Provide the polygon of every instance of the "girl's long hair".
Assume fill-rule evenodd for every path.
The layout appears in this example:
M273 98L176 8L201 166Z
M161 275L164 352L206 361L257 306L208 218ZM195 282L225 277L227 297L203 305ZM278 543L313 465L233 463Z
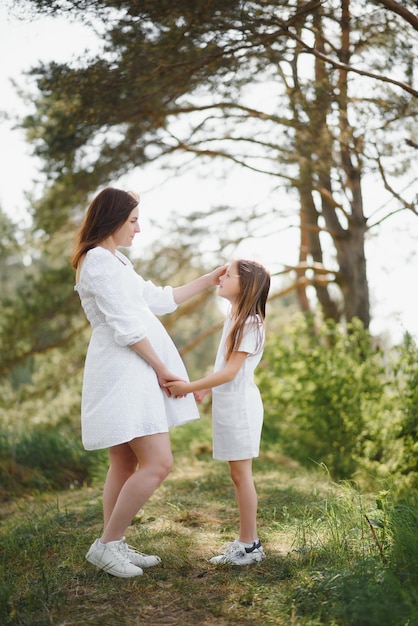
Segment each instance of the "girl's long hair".
M139 196L133 193L109 187L99 192L90 204L80 229L77 235L71 261L72 266L76 269L82 255L102 242L118 230L125 222L128 218L131 212L139 203Z
M239 349L239 345L243 337L246 320L250 317L255 317L254 322L257 326L257 341L256 352L260 351L263 347L263 342L266 311L266 304L270 286L270 274L267 269L257 262L245 260L237 260L236 265L239 277L240 289L234 317L234 322L226 341L226 351L225 360L228 360L234 350Z

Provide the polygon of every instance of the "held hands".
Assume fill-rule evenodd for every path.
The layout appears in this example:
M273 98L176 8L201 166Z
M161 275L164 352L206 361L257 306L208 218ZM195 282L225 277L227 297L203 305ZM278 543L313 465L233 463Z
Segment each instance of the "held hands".
M182 391L181 390L175 391L174 386L189 385L186 381L173 374L167 369L165 367L161 367L157 372L158 381L161 388L167 397L182 397L186 395L189 391L188 390Z
M191 393L190 388L190 383L186 381L177 379L177 380L166 382L165 386L170 395L176 398L185 397L189 393ZM200 403L208 393L210 393L211 389L205 389L193 392L194 397L196 402Z
M161 388L168 398L172 395L172 394L169 388L168 389L168 384L172 383L175 381L179 382L183 381L179 377L174 375L167 370L157 372L158 381Z
M177 398L179 397L183 397L190 392L189 388L190 384L186 381L177 379L177 380L167 382L165 385L169 392L169 395L173 396Z

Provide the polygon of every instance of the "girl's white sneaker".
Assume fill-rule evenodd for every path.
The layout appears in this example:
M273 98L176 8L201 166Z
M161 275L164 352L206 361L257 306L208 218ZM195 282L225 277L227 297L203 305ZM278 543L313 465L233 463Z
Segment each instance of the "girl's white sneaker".
M248 565L253 564L262 560L266 556L260 541L254 542L251 547L247 547L242 543L237 540L230 544L221 555L215 556L208 560L212 563L217 564Z

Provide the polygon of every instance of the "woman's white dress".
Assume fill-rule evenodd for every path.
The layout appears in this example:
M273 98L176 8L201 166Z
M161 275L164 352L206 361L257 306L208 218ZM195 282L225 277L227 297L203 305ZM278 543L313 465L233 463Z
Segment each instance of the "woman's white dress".
M254 381L254 372L262 357L264 340L264 330L261 321L255 317L247 319L242 340L236 350L249 353L235 378L231 381L218 386L212 389L213 441L213 458L226 461L243 460L257 457L259 453L262 427L263 423L263 404L259 390ZM224 324L223 331L215 362L214 371L219 371L225 367L225 342L234 321L228 316ZM258 345L258 333L261 333L262 345Z
M183 379L188 380L186 369L176 347L162 324L156 316L172 312L177 308L171 287L157 287L150 281L145 281L134 269L130 261L118 250L115 255L100 246L87 251L75 289L78 293L85 313L92 327L92 333L87 352L84 371L81 413L83 446L89 450L105 448L126 442L141 436L167 432L169 428L200 418L193 394L178 399L167 397L160 387L154 369L128 346L146 337L169 371Z

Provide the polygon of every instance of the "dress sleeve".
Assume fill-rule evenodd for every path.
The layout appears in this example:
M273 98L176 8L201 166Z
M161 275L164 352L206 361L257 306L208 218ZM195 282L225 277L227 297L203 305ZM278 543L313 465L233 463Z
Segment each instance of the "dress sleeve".
M242 352L246 352L249 354L253 355L259 352L263 349L264 339L264 330L261 321L256 317L250 317L245 321L244 333L240 343L236 350Z
M146 328L141 322L137 303L133 291L125 283L123 273L124 268L119 269L114 257L106 251L96 248L89 252L89 259L84 263L82 279L89 296L94 298L97 309L97 313L103 320L112 329L116 343L122 346L131 345L146 337Z
M173 288L170 286L161 287L157 286L151 281L145 281L143 287L143 296L149 307L154 314L159 315L170 313L177 309L178 306L174 299L173 292Z
M174 299L173 290L172 286L157 286L150 280L146 281L138 275L142 283L142 296L150 309L155 315L162 315L170 313L177 309L178 306ZM132 262L118 250L117 255L125 264L129 266L135 271Z

